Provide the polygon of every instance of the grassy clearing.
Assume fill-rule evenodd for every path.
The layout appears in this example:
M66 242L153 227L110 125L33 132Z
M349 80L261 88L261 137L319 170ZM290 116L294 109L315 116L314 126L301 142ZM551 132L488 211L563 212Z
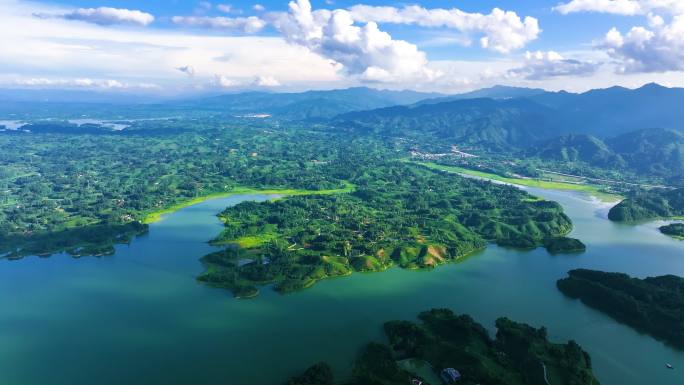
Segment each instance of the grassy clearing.
M246 249L250 249L257 248L267 243L276 238L278 235L274 233L266 233L253 236L246 236L235 239L224 243L237 244L241 248Z
M556 190L575 191L582 192L595 197L604 202L611 202L618 201L622 199L619 195L603 192L600 186L586 184L572 183L525 178L515 178L505 177L500 175L453 166L449 166L427 162L417 162L411 161L411 163L417 164L432 169L463 174L510 184L535 188Z
M163 209L150 212L144 216L143 223L148 224L159 221L165 214L170 214L183 208L198 204L211 199L223 198L238 195L252 194L293 196L296 195L327 195L354 192L355 186L349 182L345 182L345 186L339 189L317 190L291 189L256 189L244 187L238 187L234 188L229 191L210 194L185 201L175 204Z

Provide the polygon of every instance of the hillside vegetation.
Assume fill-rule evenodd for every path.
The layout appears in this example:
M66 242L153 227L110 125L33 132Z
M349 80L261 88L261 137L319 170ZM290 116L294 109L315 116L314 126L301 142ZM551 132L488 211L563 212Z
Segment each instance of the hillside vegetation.
M502 100L484 99L468 99L434 104L426 104L409 107L401 106L369 111L350 113L339 116L333 123L337 129L388 136L413 137L420 137L426 140L449 140L462 145L475 145L495 149L505 149L511 146L522 146L554 135L552 111L542 105L523 99Z
M590 356L575 342L555 343L548 341L546 328L536 329L528 325L500 317L496 322L496 338L492 339L485 328L467 315L458 315L447 309L433 309L419 314L420 322L402 321L390 321L385 324L384 329L389 341L388 345L371 343L362 350L355 362L350 380L341 382L346 385L398 385L410 383L410 379L430 380L430 384L439 385L438 375L443 369L452 368L458 370L461 377L456 383L466 385L486 384L493 385L542 385L548 383L559 385L601 385L593 375ZM322 362L308 369L304 374L289 381L286 385L325 385L334 383L329 367ZM316 379L325 380L319 384Z
M648 220L662 218L668 218L684 216L684 188L670 190L666 189L638 190L634 191L630 196L611 208L608 214L608 218L613 221L624 222L630 222Z
M202 258L208 269L199 279L212 285L229 289L239 296L254 295L258 285L274 281L276 290L286 292L308 287L323 278L349 274L354 271L379 271L395 265L407 268L434 267L447 261L456 260L485 247L487 240L509 247L528 248L549 245L557 252L567 251L567 244L555 240L570 232L572 224L558 203L535 199L525 192L514 188L464 178L451 174L431 171L399 162L389 164L377 163L369 166L359 175L350 180L358 188L350 194L292 197L270 202L245 202L225 210L220 216L226 228L212 243L236 245ZM572 242L574 252L578 246Z
M591 166L616 170L622 170L664 179L673 184L684 184L684 133L680 131L663 129L644 129L623 134L619 136L603 140L590 135L578 134L570 134L547 140L526 150L524 155L555 161L575 163L584 163Z
M659 227L659 231L664 234L671 236L678 239L684 240L684 223L674 223Z
M633 278L621 273L610 273L581 269L569 271L567 278L562 279L557 282L557 286L561 292L570 297L579 299L586 304L606 313L617 320L665 341L680 348L684 348L684 278L671 275L641 279Z

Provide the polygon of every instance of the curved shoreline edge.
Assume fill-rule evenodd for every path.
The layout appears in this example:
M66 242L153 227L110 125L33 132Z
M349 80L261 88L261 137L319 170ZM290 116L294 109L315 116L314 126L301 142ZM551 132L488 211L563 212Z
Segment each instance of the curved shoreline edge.
M326 195L348 193L353 192L357 186L345 181L345 187L339 189L317 190L293 189L259 189L244 187L237 187L228 191L209 194L172 205L166 208L147 213L142 221L143 224L150 224L160 221L164 215L171 214L181 209L214 199L226 198L231 196L256 194L261 195L273 195L276 199L282 196L311 195Z
M622 200L622 196L601 191L598 186L586 184L576 184L563 182L547 181L535 179L512 178L501 176L496 174L473 170L461 167L444 165L428 162L406 161L430 169L448 172L473 177L479 178L516 186L527 187L551 190L568 191L580 192L597 199L601 202L608 203L618 202Z

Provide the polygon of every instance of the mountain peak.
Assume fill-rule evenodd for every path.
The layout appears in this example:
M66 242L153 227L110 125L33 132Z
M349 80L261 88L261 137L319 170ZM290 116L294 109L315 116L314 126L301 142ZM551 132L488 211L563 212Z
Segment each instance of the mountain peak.
M637 89L640 90L659 90L666 89L669 87L666 87L657 83L653 82L645 84L641 87Z

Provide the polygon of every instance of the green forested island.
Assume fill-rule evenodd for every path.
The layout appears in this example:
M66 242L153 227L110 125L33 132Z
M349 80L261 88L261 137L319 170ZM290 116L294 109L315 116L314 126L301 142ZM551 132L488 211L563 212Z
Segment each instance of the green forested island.
M554 254L563 253L578 253L586 251L586 246L579 239L567 237L557 237L549 240L545 245L548 251Z
M654 336L680 348L684 348L684 278L672 275L644 278L646 279L633 278L623 273L610 273L581 269L569 271L569 276L556 282L559 290L571 297L580 299L583 303L602 311L621 322Z
M671 224L659 227L660 232L667 235L672 236L672 237L684 240L684 223L673 223Z
M546 328L536 329L525 324L512 321L506 318L499 318L496 322L497 331L495 340L491 338L486 329L467 315L458 315L447 309L435 309L419 314L419 323L408 321L390 321L385 324L384 329L389 341L388 345L371 343L360 352L353 368L351 379L341 382L347 385L393 385L408 384L415 379L431 385L441 384L440 374L446 369L452 368L458 375L457 383L467 385L485 384L496 385L527 385L548 384L571 385L600 384L593 374L590 356L574 341L563 344L548 342ZM285 385L331 385L335 382L330 369L324 362L313 366L301 375L291 379Z
M670 218L684 216L684 188L670 190L665 189L639 190L635 191L617 205L610 209L608 216L610 220L622 222L626 222L648 220L662 218Z
M220 216L226 228L212 243L229 245L223 250L203 257L207 270L199 279L214 286L229 288L238 296L254 296L258 285L274 282L276 291L287 292L308 287L323 278L349 274L353 271L379 271L395 265L405 268L426 268L463 257L485 247L487 241L510 247L529 248L548 245L553 252L576 251L582 242L562 238L573 226L558 203L536 199L522 190L427 169L402 162L387 163L379 161L358 170L350 180L357 188L349 194L300 196L262 203L246 202L226 209Z
M131 236L146 231L142 225L150 215L181 204L219 193L249 191L253 189L295 189L315 192L349 187L338 175L339 153L349 152L350 145L371 156L383 156L386 150L360 138L336 142L334 134L310 132L294 126L281 130L275 125L244 120L219 120L206 118L195 120L153 120L132 122L130 127L120 132L98 126L98 132L83 133L75 124L55 122L31 126L50 126L49 132L8 131L0 134L0 191L0 254L16 258L27 255L46 255L67 250L80 255L110 253L114 243L127 242Z

